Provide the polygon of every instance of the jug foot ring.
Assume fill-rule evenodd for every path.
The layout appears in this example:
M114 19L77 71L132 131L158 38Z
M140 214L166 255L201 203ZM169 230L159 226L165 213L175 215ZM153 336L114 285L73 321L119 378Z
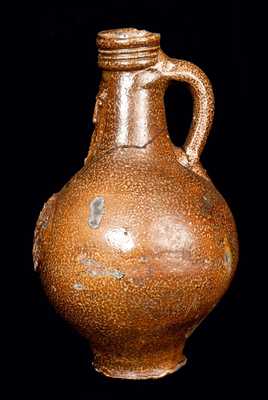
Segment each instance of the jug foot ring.
M172 368L157 368L145 370L113 370L109 369L104 366L96 366L93 361L93 365L96 371L106 376L111 378L124 379L141 380L150 379L158 379L175 372L184 366L187 362L187 358L183 355L183 359Z

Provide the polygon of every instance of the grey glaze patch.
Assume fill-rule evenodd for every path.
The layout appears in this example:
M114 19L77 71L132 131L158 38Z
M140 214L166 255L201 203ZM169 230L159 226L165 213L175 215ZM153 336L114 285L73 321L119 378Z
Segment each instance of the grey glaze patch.
M225 238L224 241L224 264L228 271L229 272L231 272L232 262L233 259L231 250L227 238Z
M117 269L107 267L93 259L83 257L83 258L80 259L80 263L88 268L86 268L86 273L94 277L106 276L110 276L119 279L123 278L125 274Z
M226 249L224 253L224 263L228 270L231 271L232 259L232 255L230 249Z
M84 286L80 283L75 283L73 286L74 289L79 291L84 289Z
M102 196L98 196L91 201L90 206L90 211L89 216L88 223L91 228L96 229L99 227L104 211L104 199Z
M212 209L213 206L210 198L209 195L203 195L202 199L203 201L203 208L205 212L209 213Z

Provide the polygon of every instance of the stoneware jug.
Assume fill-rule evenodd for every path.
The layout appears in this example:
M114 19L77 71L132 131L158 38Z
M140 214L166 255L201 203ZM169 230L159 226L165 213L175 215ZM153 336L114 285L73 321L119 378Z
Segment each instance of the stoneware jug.
M102 76L93 116L94 130L89 151L82 168L62 189L48 200L41 211L35 230L33 254L35 268L39 274L47 296L58 312L89 341L94 357L93 365L97 371L114 378L141 379L162 377L177 370L187 362L183 352L186 339L215 306L227 289L234 274L238 258L238 246L236 228L232 215L224 199L215 188L199 160L212 123L214 108L213 92L208 78L198 67L186 61L169 58L160 50L160 35L142 30L124 28L99 32L97 36L98 64L102 71ZM174 146L169 137L165 115L164 96L167 86L173 80L186 83L193 94L193 119L185 144L180 149Z

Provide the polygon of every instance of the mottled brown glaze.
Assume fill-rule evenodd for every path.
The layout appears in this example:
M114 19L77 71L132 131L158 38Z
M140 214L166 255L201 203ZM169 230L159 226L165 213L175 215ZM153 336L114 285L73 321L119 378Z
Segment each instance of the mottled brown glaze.
M97 39L99 54L98 63L103 70L93 118L95 127L89 152L83 168L56 194L45 204L37 223L33 250L35 268L39 273L47 295L57 311L89 340L94 356L94 368L111 377L134 379L159 378L180 368L186 361L183 351L186 339L215 306L227 289L235 271L238 257L238 245L235 224L227 204L215 188L199 161L213 119L214 103L211 86L205 74L196 66L188 62L169 58L160 50L160 35L134 29L119 29L99 33ZM193 121L184 148L177 148L171 143L167 129L164 104L165 89L171 80L185 82L192 91L194 103Z

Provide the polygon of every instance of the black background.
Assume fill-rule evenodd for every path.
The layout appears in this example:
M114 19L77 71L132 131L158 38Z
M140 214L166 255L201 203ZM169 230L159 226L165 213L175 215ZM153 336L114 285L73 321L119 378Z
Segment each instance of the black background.
M241 395L249 391L254 375L249 360L254 349L248 346L251 340L251 333L247 316L252 312L245 292L250 280L249 269L252 262L251 243L247 233L252 223L248 214L248 206L251 200L247 187L248 153L251 147L249 130L246 119L248 86L247 77L247 60L244 48L244 29L243 10L238 2L192 2L188 6L179 2L172 4L163 1L161 6L144 2L143 6L133 3L127 6L125 2L114 7L101 5L75 8L71 7L42 7L31 16L40 28L40 34L36 29L29 54L21 50L21 63L27 68L27 85L20 102L24 112L25 132L18 131L16 136L20 169L23 179L18 179L18 189L22 194L23 219L21 281L21 294L16 316L20 339L14 345L18 351L13 370L19 377L16 389L21 394L40 399L159 398L196 397L217 399L224 395ZM216 100L216 113L214 126L201 159L214 183L231 207L237 224L240 241L240 259L237 273L228 292L217 307L195 332L186 345L187 365L177 373L156 381L132 382L108 379L96 374L91 366L87 343L60 318L49 304L39 282L38 275L33 272L31 252L34 226L42 205L53 193L58 191L82 165L87 152L93 127L92 117L100 76L96 63L97 57L95 42L97 31L120 27L133 27L161 33L161 47L169 56L192 61L204 70L212 82ZM190 95L183 85L172 84L166 94L166 111L170 134L174 144L181 145L185 139L191 120L192 104Z

